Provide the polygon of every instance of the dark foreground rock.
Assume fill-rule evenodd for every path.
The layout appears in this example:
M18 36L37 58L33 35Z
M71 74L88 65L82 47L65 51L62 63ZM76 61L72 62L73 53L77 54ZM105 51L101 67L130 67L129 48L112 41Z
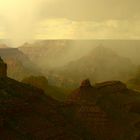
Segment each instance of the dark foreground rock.
M67 101L67 103L72 104L74 107L74 117L81 121L81 122L94 136L96 140L136 140L140 134L139 124L140 120L140 93L134 91L127 88L125 84L119 81L110 81L96 84L92 86L91 85L89 81L90 80L84 80L79 88L73 91L73 92L69 97Z
M8 78L4 77L6 78L0 78L0 139L5 140L81 140L85 139L83 135L82 128L79 130L76 128L77 126L66 118L65 118L64 114L65 110L61 107L63 107L61 103L55 100L50 97L45 95L43 91L39 89L16 81L12 79Z

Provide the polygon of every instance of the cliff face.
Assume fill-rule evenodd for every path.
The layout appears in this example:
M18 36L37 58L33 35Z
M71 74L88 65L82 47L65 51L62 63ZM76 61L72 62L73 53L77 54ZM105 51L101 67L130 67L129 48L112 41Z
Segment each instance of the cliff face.
M1 58L0 56L0 77L6 77L7 75L7 64L5 63L4 62Z
M123 139L131 140L135 140L136 138L140 133L138 127L137 130L139 131L136 131L136 122L140 122L139 118L140 118L139 110L140 108L140 94L127 88L125 84L119 81L110 81L102 83L96 84L92 87L88 80L86 80L82 82L80 87L74 91L73 92L69 97L67 101L69 104L73 104L75 107L75 112L74 116L79 119L84 126L95 136L95 139L100 140L125 140ZM136 116L133 114L137 114Z
M8 68L7 73L8 76L17 80L21 80L25 77L29 76L29 75L33 74L35 75L40 74L39 70L29 59L26 55L21 52L16 48L0 48L0 55L7 64Z

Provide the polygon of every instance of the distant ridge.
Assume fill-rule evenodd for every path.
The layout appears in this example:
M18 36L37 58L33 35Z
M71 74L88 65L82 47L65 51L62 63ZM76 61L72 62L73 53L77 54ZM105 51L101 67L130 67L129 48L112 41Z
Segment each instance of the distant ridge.
M0 48L10 48L5 44L1 44L0 42Z
M89 77L93 82L99 82L113 80L121 80L125 81L125 80L129 79L130 76L133 75L136 70L136 66L133 64L129 58L127 58L120 56L111 49L106 47L100 46L95 48L86 55L77 60L73 61L69 63L63 67L58 71L58 75L61 75L62 77L71 79L76 81L77 80L82 81L80 80L87 78L85 77ZM57 71L56 72L57 74Z

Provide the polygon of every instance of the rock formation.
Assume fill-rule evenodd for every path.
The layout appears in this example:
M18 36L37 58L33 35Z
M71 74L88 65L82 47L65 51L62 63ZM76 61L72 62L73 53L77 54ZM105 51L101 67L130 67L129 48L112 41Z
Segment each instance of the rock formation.
M7 75L7 64L5 63L4 62L0 56L0 77L6 77Z
M95 139L96 140L125 140L123 139L132 140L136 140L135 135L139 135L140 134L133 129L134 128L136 124L136 119L138 123L139 121L139 112L140 106L137 104L140 103L140 94L132 90L128 89L126 85L123 83L119 81L109 81L101 83L96 84L92 87L89 80L84 80L79 88L73 91L73 92L69 97L67 101L70 104L75 105L75 118L76 118L94 135ZM132 116L134 113L138 115L134 117L132 117ZM138 102L136 105L136 101Z
M83 88L87 88L91 87L91 83L90 83L89 79L87 79L83 81L82 82L80 87Z

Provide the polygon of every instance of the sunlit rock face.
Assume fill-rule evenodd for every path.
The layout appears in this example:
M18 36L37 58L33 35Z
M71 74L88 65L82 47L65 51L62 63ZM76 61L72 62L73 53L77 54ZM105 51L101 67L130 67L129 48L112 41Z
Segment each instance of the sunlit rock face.
M4 62L0 56L0 77L6 77L7 75L7 64L5 63Z
M19 48L10 48L6 47L8 48L0 48L0 55L4 61L7 65L8 69L7 70L7 76L16 80L21 81L22 79L31 75L42 75L39 73L41 73L39 69L35 67L37 66L36 65L30 61L30 59L24 54L17 49Z

